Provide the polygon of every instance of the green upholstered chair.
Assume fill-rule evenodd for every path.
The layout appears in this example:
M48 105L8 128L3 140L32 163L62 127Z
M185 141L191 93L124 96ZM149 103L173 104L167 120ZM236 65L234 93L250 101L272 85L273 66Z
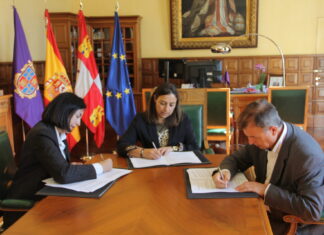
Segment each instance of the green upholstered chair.
M269 102L273 104L277 109L280 116L283 120L294 124L300 127L306 131L307 127L308 97L308 87L301 87L295 86L297 87L270 87L268 93L269 91Z
M197 88L193 89L178 89L179 94L180 98L180 104L184 111L186 112L190 119L194 130L197 142L199 146L204 152L209 153L213 153L213 150L209 148L207 140L206 126L207 114L206 116L207 111L206 102L206 89L200 89ZM153 88L143 88L142 91L142 103L143 111L146 110L151 94Z
M181 107L183 111L187 114L190 120L193 127L194 132L196 139L196 141L200 149L202 148L203 140L203 106L201 105L182 105Z
M226 141L226 154L230 153L231 132L230 117L230 88L208 88L207 91L207 141Z
M5 131L0 131L0 150L1 148L0 155L0 211L26 211L32 207L35 202L31 200L11 199L5 199L8 188L10 185L16 171L16 167L9 140L8 135Z
M324 212L323 210L322 215L319 221L306 221L302 219L299 217L292 215L287 215L283 217L283 220L288 223L290 223L290 227L288 233L287 231L286 235L295 235L297 230L297 227L299 223L302 224L318 224L324 226Z

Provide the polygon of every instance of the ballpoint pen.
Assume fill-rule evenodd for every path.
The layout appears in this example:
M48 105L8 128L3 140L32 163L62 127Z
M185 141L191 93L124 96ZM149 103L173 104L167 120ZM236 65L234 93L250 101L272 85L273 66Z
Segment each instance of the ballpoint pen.
M218 167L220 174L222 180L224 181L225 180L224 176L220 167ZM227 182L225 182L225 188L227 188Z
M158 152L158 150L153 140L152 143L152 144L156 151L157 150ZM161 157L161 156L160 155L160 157Z

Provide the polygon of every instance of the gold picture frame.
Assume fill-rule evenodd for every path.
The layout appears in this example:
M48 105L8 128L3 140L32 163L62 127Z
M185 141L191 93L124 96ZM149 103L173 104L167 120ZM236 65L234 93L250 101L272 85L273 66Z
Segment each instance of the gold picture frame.
M170 0L171 12L171 47L173 50L186 49L202 49L209 48L216 43L223 42L228 42L241 35L245 35L247 36L242 36L231 44L232 47L257 47L257 35L249 35L247 34L257 33L258 9L258 0L194 0L190 1L186 0ZM219 20L219 15L223 16ZM227 9L226 11L221 9Z

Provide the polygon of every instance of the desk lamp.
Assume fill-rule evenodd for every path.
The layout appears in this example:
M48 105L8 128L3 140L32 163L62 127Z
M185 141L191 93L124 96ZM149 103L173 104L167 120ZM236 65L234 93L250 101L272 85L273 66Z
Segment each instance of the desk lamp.
M218 43L212 46L211 48L211 52L214 53L228 54L230 53L232 49L231 44L235 41L236 41L242 37L247 36L259 36L267 39L273 43L277 48L278 49L281 56L282 62L283 80L283 86L285 86L286 82L285 83L286 78L285 69L285 62L283 53L281 49L277 43L273 40L267 36L261 34L255 33L247 33L249 34L244 34L237 37L233 39L227 43L221 42L223 43Z

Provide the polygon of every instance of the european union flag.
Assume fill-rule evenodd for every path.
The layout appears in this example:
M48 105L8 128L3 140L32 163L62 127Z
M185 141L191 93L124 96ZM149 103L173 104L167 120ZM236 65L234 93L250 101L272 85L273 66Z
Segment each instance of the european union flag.
M136 111L132 89L130 84L125 52L119 20L118 14L119 13L115 12L114 21L114 34L112 47L111 54L111 61L107 80L106 91L106 116L108 121L111 125L118 135L122 135L127 129L130 123L136 115Z

